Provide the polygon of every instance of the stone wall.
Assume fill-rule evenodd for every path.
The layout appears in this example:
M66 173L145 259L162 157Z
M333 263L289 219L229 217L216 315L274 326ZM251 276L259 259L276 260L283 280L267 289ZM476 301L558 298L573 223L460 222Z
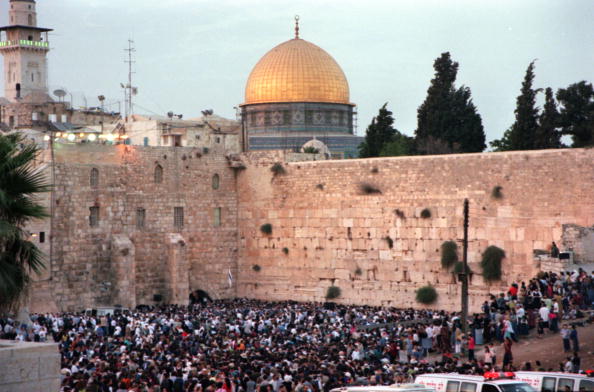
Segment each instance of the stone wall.
M76 310L97 306L152 304L155 295L160 295L165 302L187 303L190 291L200 288L216 296L233 296L235 291L227 285L227 271L236 269L237 207L234 170L229 168L224 152L215 150L207 154L200 149L176 147L177 148L88 145L55 145L55 167L54 220L44 223L53 227L49 282L44 279L33 286L30 301L32 311L49 309ZM183 207L183 228L174 226L174 207ZM91 226L91 208L98 208L98 220L96 226ZM221 208L221 224L216 226L214 220L214 208ZM144 210L144 227L137 227L139 208ZM155 183L155 170L158 165L162 170L162 182ZM94 168L98 170L98 183L91 185L91 172ZM219 177L219 189L212 189L212 179L216 173ZM177 271L174 280L169 271Z
M594 223L594 149L573 149L519 152L333 161L299 162L285 164L286 174L274 176L270 169L272 163L284 160L280 152L251 153L243 157L246 167L238 176L239 218L239 267L237 295L264 299L323 300L328 286L335 284L343 290L339 301L376 305L417 306L414 299L415 289L426 284L434 284L440 295L436 308L459 308L459 292L453 275L440 267L440 245L447 240L460 241L463 236L462 221L463 199L470 200L469 261L472 271L479 272L481 253L489 244L504 248L507 256L503 264L503 281L488 287L479 274L474 274L470 285L471 307L478 308L489 291L498 292L507 284L518 279L526 280L537 272L538 265L533 258L533 249L546 249L553 240L560 244L563 224L590 226ZM259 228L264 223L273 224L272 235L263 234ZM360 187L365 184L378 192L366 194ZM501 198L493 198L494 187L501 187ZM430 210L431 218L421 218L421 211ZM252 269L257 263L261 268L259 273Z
M61 383L60 374L60 355L58 349L58 345L53 343L33 343L23 342L17 343L10 341L0 340L0 392L59 392Z

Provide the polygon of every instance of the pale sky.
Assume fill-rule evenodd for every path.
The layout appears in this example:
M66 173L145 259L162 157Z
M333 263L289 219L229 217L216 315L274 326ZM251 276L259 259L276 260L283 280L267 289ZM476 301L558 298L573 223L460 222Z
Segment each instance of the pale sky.
M358 105L358 134L364 134L365 129L382 104L387 101L394 114L396 128L411 136L416 128L416 109L424 100L433 72L433 60L445 51L450 51L454 60L460 63L457 85L469 85L489 140L500 137L514 120L515 102L529 61L536 59L536 87L557 89L582 80L594 81L594 0L438 0L434 1L270 0L237 1L222 0L38 0L38 25L56 30L50 34L49 81L51 91L59 87L73 93L75 106L82 106L86 97L88 106L98 106L97 96L103 93L116 111L123 95L119 85L128 79L124 50L130 37L135 41L136 50L134 84L140 88L135 112L164 114L170 110L187 118L199 116L202 109L213 109L216 114L234 119L234 107L243 102L245 84L252 67L271 48L293 37L294 15L300 15L300 36L326 50L342 66L350 85L351 101ZM8 0L1 0L0 12L2 24L7 24Z

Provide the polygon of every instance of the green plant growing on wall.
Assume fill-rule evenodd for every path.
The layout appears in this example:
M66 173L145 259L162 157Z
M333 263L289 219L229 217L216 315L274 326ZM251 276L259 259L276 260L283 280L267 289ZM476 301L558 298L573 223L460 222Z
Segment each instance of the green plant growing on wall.
M380 170L376 167L374 167L371 169L371 173L373 174L377 174L379 171Z
M282 175L286 174L286 171L282 164L279 162L275 162L271 167L271 169L270 169L274 176L278 175Z
M502 199L503 197L502 188L503 190L502 186L496 185L498 186L493 187L491 194L491 197L494 199Z
M464 272L464 263L461 261L459 261L454 264L453 273L456 274L460 274ZM466 265L466 274L470 275L474 273L473 272L468 265L467 267Z
M312 146L308 146L308 147L303 148L303 153L316 154L318 154L320 150Z
M326 294L326 299L331 300L340 297L341 293L341 289L337 286L331 285L333 286L328 287Z
M362 194L370 195L373 194L380 194L382 193L380 189L373 185L369 183L364 182L359 184L359 189Z
M257 264L255 264L252 266L252 270L256 272L262 271L261 270L261 266Z
M416 292L416 298L417 302L427 305L432 304L437 300L438 294L434 287L429 285L419 288Z
M384 239L387 243L389 248L392 249L393 249L394 242L392 238L390 236L386 236Z
M356 274L354 275L360 276L364 273L363 272L361 268L357 266L357 267L354 272Z
M324 184L320 183L316 185L316 188L320 190L323 190L324 188Z
M289 249L286 247L285 246L282 250L285 255L288 255L289 253Z
M452 267L458 260L457 245L455 241L445 241L441 246L441 264L444 269L448 269Z
M483 253L481 262L482 274L484 278L487 282L497 281L501 279L502 271L502 261L505 257L505 251L497 246L489 246Z
M426 219L431 218L432 215L430 209L426 208L422 210L420 214L421 218Z
M263 233L268 235L272 233L272 226L270 223L266 223L262 225L261 224L260 231Z

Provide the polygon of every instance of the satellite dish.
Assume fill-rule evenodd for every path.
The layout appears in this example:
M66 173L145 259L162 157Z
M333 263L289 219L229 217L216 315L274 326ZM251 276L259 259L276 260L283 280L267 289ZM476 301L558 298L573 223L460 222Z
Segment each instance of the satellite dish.
M167 114L167 115L170 119L173 118L174 114L172 111L169 111Z
M61 99L67 95L66 91L62 89L58 89L53 92L54 95Z

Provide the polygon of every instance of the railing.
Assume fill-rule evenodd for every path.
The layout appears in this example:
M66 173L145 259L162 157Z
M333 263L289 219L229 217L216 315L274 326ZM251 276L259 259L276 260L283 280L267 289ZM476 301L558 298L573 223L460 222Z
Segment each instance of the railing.
M17 46L37 47L40 48L49 48L49 42L45 41L41 41L21 40L18 40L14 41L0 41L0 48L4 47Z

